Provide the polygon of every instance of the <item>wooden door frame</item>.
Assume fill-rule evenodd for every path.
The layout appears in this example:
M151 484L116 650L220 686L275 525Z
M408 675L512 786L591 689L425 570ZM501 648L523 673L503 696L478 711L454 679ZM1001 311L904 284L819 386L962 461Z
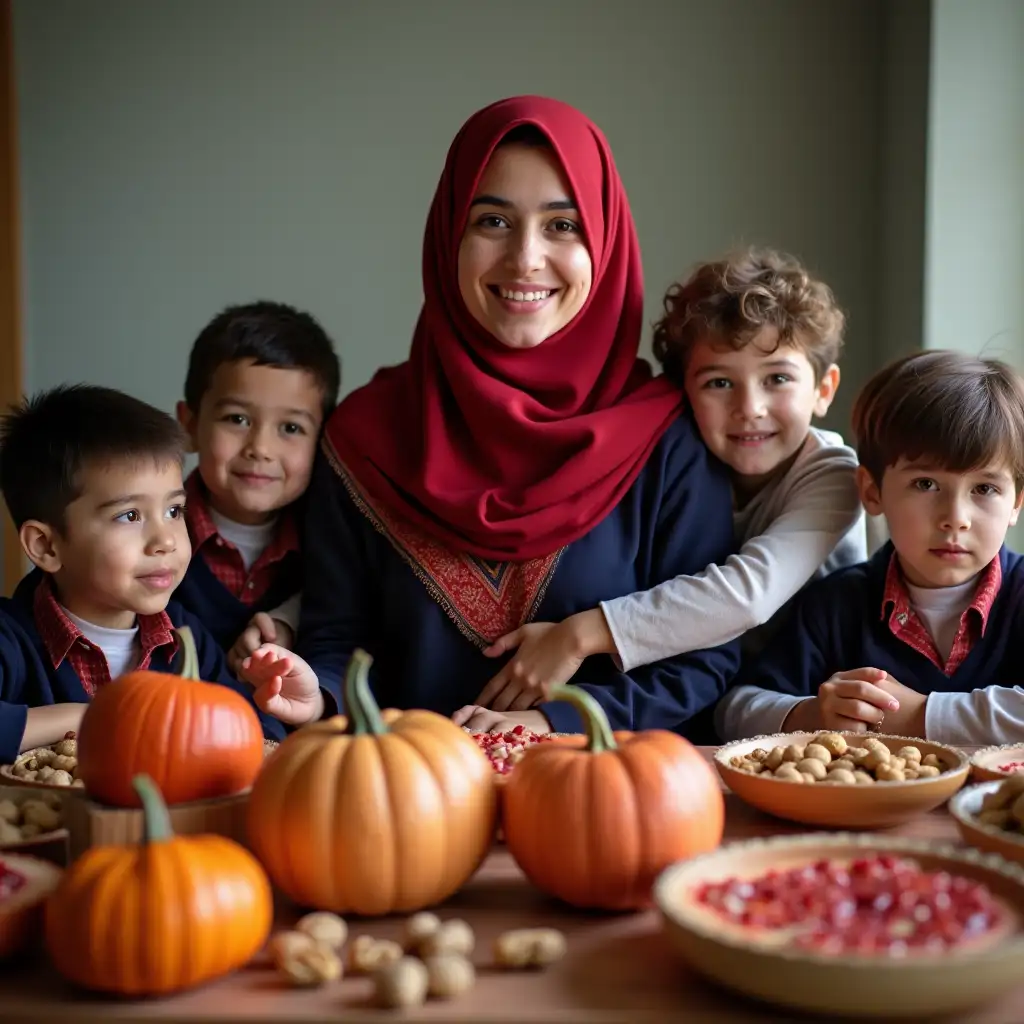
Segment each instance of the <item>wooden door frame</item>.
M19 198L17 111L12 0L0 0L0 222L8 226L0 235L0 408L4 409L21 399L23 392L23 371L21 245ZM23 558L17 532L5 508L2 512L3 593L10 596L23 573Z

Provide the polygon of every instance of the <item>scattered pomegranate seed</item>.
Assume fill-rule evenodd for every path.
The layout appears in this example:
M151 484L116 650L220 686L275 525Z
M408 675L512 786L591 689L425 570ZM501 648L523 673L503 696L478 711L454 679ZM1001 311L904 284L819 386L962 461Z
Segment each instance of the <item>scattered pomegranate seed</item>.
M27 882L27 878L19 872L15 871L6 863L0 858L0 902L11 896L24 886Z
M1018 771L1024 769L1024 762L1020 761L1014 761L999 766L1000 771L1009 773Z
M490 761L495 772L500 775L507 775L515 764L521 759L526 749L535 744L552 740L551 734L537 734L520 724L503 733L470 733Z
M904 956L912 952L941 953L993 929L1002 916L999 905L986 885L943 871L927 872L912 860L886 854L855 859L849 865L823 860L783 872L772 871L755 879L729 879L699 887L696 900L736 925L762 929L793 929L790 946L836 955L852 952L873 955Z

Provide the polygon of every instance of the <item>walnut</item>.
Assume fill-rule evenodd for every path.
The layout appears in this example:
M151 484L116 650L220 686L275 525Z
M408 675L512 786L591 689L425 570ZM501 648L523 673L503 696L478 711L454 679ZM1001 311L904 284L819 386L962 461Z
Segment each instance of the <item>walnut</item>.
M385 1008L409 1008L422 1005L426 999L429 983L428 968L420 961L411 957L404 956L399 959L379 969L374 976L375 993L378 1003Z
M439 931L441 927L441 920L437 915L430 912L418 912L406 920L404 934L404 943L405 949L418 955L421 951L421 947L425 939Z
M458 996L472 988L475 982L475 971L473 965L464 957L450 952L436 956L429 957L424 961L428 976L428 993L431 997L444 999Z
M57 830L61 825L61 816L58 810L40 800L29 799L24 801L21 806L21 814L24 824L30 824L37 825L41 831L50 832Z
M74 781L70 773L64 770L55 770L49 780L52 785L71 786Z
M334 951L315 942L309 947L296 949L293 955L283 958L278 967L295 985L307 987L319 986L329 981L336 980L342 976L342 962Z
M354 939L348 948L348 961L349 969L357 973L370 973L395 963L403 957L404 951L399 943L389 940L378 940L368 935L361 935Z
M73 758L77 758L77 740L74 738L66 738L53 745L53 749L56 754Z
M566 949L565 935L555 929L544 928L540 929L523 929L507 931L495 939L494 950L495 962L500 966L511 968L545 967L558 961L565 955Z
M0 819L11 824L17 824L20 818L20 811L18 807L11 799L0 800Z
M325 912L314 912L306 915L297 922L295 928L297 932L306 934L313 938L316 942L328 949L336 952L343 947L347 937L347 926L344 920L336 914Z
M460 919L454 919L442 923L438 929L425 937L420 944L420 951L423 956L438 956L446 953L450 953L468 957L472 953L475 946L475 935L468 923Z

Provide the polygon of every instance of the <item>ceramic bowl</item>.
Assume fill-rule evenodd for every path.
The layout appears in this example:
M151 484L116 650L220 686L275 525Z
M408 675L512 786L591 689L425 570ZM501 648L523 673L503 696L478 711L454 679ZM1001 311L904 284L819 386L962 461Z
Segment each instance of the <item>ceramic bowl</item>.
M779 837L738 842L668 867L655 882L654 895L667 936L678 953L696 970L723 986L775 1005L809 1011L821 1015L866 1016L884 1019L913 1018L963 1011L1000 996L1023 981L1019 966L1024 960L1024 870L993 855L915 840L862 834L838 833ZM729 926L695 898L701 884L739 876L755 877L773 868L783 870L823 859L847 860L882 853L911 857L927 870L942 870L985 883L1009 910L1006 932L990 943L959 951L893 957L885 954L840 956L783 947Z
M1008 860L1024 863L1024 836L978 820L977 816L982 809L982 802L987 795L998 790L1005 780L1005 775L999 779L982 783L964 788L950 801L949 810L956 822L963 840L970 845L985 852L998 854Z
M783 733L732 742L718 749L714 755L715 766L726 785L745 802L776 817L805 824L835 828L877 828L897 825L941 805L963 786L968 777L971 765L966 754L952 747L920 739L877 734L839 733L852 746L860 746L868 738L880 740L893 752L912 744L924 754L936 754L949 768L936 777L899 782L879 782L869 785L810 784L788 781L751 773L732 766L729 761L736 756L748 754L758 748L769 750L776 746L805 745L818 733Z
M20 951L34 938L40 923L43 903L57 885L62 875L62 870L49 862L20 854L3 853L0 857L4 864L28 878L28 883L21 889L0 902L0 959L4 959Z
M1002 780L1006 778L1010 773L1000 770L1000 765L1018 762L1024 763L1024 744L1017 743L985 747L975 752L971 758L972 777L978 782Z
M66 847L68 832L62 821L60 827L29 838L24 838L17 841L0 842L0 853L34 854L38 851L44 851L56 843ZM0 802L12 802L17 805L27 800L40 800L63 812L64 799L53 794L44 795L31 792L27 787L10 785L0 785ZM69 787L55 787L67 791ZM45 857L45 859L62 859L51 857Z

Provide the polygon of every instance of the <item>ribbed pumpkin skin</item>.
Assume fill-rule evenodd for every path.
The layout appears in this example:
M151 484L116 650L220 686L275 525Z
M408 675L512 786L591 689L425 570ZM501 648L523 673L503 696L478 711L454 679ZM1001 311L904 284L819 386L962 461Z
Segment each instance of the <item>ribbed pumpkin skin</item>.
M530 747L502 786L502 822L509 851L530 881L539 889L576 907L618 911L645 908L652 904L652 886L659 873L671 863L718 847L724 831L724 800L716 774L690 742L668 731L654 730L637 733L614 733L615 749L592 750L558 742ZM575 687L554 688L550 698L558 699L561 691L576 691ZM612 736L600 707L590 699L602 716L607 738Z
M170 805L231 795L249 788L260 770L264 758L262 729L256 712L241 695L224 686L151 671L135 671L100 688L83 716L78 738L79 774L90 798L117 807L139 807L139 800L131 785L134 776L145 773L154 780Z
M302 907L372 916L414 911L438 903L454 893L475 871L491 847L496 829L496 788L489 762L470 735L448 719L433 712L384 710L381 717L390 730L381 735L348 735L348 720L342 715L306 727L288 737L267 761L254 785L249 804L249 834L251 846L275 885Z
M137 846L109 846L90 849L68 869L46 905L45 935L48 951L58 971L70 981L90 989L128 996L164 995L196 986L242 967L264 946L272 926L272 893L266 874L253 856L235 842L217 835L170 838Z

